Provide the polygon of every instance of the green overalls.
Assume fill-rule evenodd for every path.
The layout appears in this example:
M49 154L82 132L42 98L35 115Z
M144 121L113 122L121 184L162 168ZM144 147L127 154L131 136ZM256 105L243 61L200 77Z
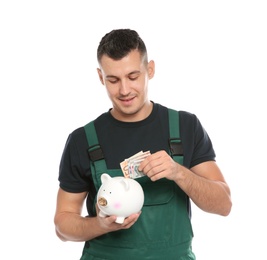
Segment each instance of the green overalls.
M143 260L147 259L154 260L194 260L195 256L191 250L191 243L193 235L190 218L188 212L188 199L185 193L171 180L163 179L153 182L146 176L140 178L134 179L140 183L144 191L145 199L141 214L137 222L129 229L111 232L86 242L84 248L82 256L79 260L101 260L105 259L114 260ZM107 173L111 176L123 176L121 169L107 169L105 161L99 145L93 122L91 122L85 126L85 129L89 145L89 152L92 163L91 167L94 184L97 190L101 187L101 181L100 177L102 173ZM179 131L179 116L177 111L169 109L170 139L170 153L174 160L182 164L183 162L183 154Z

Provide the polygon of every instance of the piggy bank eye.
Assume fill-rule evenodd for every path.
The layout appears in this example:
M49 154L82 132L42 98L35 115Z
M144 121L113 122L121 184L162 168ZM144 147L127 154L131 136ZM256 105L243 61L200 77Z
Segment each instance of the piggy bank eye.
M104 192L107 190L103 189L103 193ZM111 190L109 193L112 194Z

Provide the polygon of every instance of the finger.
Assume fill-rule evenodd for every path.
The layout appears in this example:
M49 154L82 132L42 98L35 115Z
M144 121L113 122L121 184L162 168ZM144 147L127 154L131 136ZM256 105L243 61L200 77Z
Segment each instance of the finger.
M145 166L143 170L146 174L149 178L150 177L162 171L163 171L164 166L163 168L163 164L165 163L160 160L154 160L152 161Z
M133 214L126 218L122 224L122 227L127 228L131 227L138 219L141 213L140 211L139 213Z
M107 224L110 224L115 223L115 222L117 218L116 216L107 216L109 217L105 217L105 222L106 220Z

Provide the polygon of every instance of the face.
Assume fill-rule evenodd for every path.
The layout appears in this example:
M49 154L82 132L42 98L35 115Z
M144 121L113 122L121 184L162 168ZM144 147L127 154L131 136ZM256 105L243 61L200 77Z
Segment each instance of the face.
M109 97L112 103L113 107L111 111L112 115L118 120L131 122L143 120L145 118L149 115L152 109L152 105L148 98L148 85L149 79L153 78L154 74L154 61L147 63L143 61L138 50L132 51L125 57L120 60L114 60L105 55L102 57L100 67L98 70L100 80L106 88Z

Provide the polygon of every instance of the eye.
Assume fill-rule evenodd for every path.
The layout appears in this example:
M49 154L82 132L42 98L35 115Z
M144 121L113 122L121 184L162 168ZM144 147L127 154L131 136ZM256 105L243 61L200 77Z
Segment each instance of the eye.
M119 81L116 79L112 80L114 79L108 81L112 84L115 84Z
M107 81L112 84L116 84L119 80L120 79L114 76L107 76L106 78L106 82Z
M133 81L137 80L139 78L137 77L129 77L130 80Z
M139 71L137 71L130 73L128 76L129 80L134 81L138 79L141 74Z

